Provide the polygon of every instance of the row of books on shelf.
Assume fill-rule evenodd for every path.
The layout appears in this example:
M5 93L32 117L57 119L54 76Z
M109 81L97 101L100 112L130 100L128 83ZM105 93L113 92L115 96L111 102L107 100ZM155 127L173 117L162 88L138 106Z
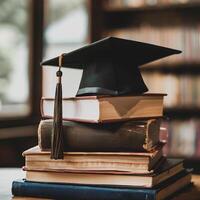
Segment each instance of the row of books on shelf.
M192 119L188 120L174 120L169 122L165 122L161 125L166 128L167 126L168 134L166 134L166 130L162 135L162 130L160 135L162 139L167 139L168 141L167 145L165 147L164 152L169 155L172 156L195 158L200 158L200 120L198 119Z
M192 75L194 76L186 75L179 75L179 76L171 74L167 74L156 72L147 73L143 72L143 76L145 83L149 86L149 90L152 92L157 91L168 94L165 98L165 99L164 103L166 107L196 107L194 108L200 107L200 77L198 76Z
M198 0L108 0L108 3L109 7L113 8L120 7L134 7L132 8L139 7L149 6L164 5L168 5L179 4L183 4L195 2L198 2Z
M200 44L199 40L200 36L200 28L198 25L190 26L185 26L184 22L180 21L181 26L154 26L147 24L143 24L139 26L114 30L109 31L104 33L106 37L106 35L110 35L118 37L146 42L177 49L181 50L183 52L179 55L170 57L171 58L165 58L159 61L154 62L153 65L167 65L175 63L199 63L200 59L198 52L200 51ZM147 65L152 65L151 63Z

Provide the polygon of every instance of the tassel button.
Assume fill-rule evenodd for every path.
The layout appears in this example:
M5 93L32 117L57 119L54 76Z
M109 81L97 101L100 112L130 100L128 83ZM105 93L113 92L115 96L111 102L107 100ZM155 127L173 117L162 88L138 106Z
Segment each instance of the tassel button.
M61 72L60 70L56 72L56 76L59 77L63 76L62 75L62 70Z

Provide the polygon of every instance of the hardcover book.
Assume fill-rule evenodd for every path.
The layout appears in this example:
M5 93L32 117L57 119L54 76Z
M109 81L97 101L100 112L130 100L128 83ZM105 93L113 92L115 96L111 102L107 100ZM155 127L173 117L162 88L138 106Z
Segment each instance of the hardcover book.
M142 118L146 118L163 117L163 101L165 94L158 94L154 93L154 94L147 93L142 95L136 96L87 96L71 98L63 99L62 103L63 107L63 120L78 121L94 123L105 122L110 122ZM42 98L41 103L41 113L44 118L53 118L54 104L54 99L46 98Z
M163 144L161 143L154 151L150 152L64 152L64 159L57 159L59 160L50 159L50 151L41 151L39 147L37 146L26 151L22 154L25 156L25 170L42 171L46 170L51 171L58 171L62 172L81 171L81 172L88 171L103 172L105 173L114 171L126 173L152 173L155 167L159 167L159 163L160 165L164 159L162 156L162 148Z
M138 121L133 120L125 122L109 123L97 124L63 121L64 147L64 151L81 151L92 152L90 151L99 152L139 152L150 151L154 149L159 142L159 138L160 126L161 119L148 119L150 120ZM50 150L51 146L51 141L53 124L53 120L42 120L39 125L38 130L38 144L42 151Z
M90 172L83 172L85 173L77 172L76 173L70 172L59 172L61 171L54 172L46 170L42 171L26 171L26 180L35 182L58 183L69 183L74 184L97 185L108 185L127 186L144 187L149 188L154 186L164 181L178 173L183 170L183 159L167 159L163 163L158 170L151 174L123 174L123 172L119 173L115 172L111 172L106 174L104 172L100 173Z

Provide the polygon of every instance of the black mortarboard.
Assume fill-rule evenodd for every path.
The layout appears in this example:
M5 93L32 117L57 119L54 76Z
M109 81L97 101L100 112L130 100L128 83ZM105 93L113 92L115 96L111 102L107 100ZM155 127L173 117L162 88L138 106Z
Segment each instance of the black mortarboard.
M83 74L77 95L131 95L144 93L148 90L143 80L138 67L149 62L174 54L182 53L180 51L150 44L110 37L109 37L76 50L69 53L63 54L60 56L44 62L41 65L48 65L59 66L57 73L58 80L56 88L54 107L54 120L52 134L51 158L56 159L63 159L63 144L62 121L62 87L61 78L62 76L61 67L78 68L83 70Z
M148 91L148 90L143 80L140 72L138 67L149 62L174 54L182 53L181 51L145 43L117 38L113 37L109 37L93 43L71 52L63 54L62 67L66 67L73 68L83 69L83 73L81 81L77 95L115 95L138 94ZM59 56L54 58L43 62L42 65L46 65L59 66Z

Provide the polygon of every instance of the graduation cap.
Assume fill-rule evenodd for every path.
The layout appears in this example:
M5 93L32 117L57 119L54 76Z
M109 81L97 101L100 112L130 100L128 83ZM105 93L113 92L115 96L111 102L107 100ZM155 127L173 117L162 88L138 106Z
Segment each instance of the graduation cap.
M43 62L42 65L60 66L57 73L58 79L55 101L54 118L59 118L61 124L62 122L62 106L62 102L61 79L62 74L61 70L61 66L70 68L83 69L83 73L78 92L77 91L77 96L90 95L137 95L149 91L143 80L139 68L139 66L173 54L181 53L181 51L145 43L112 37L108 37L73 51ZM53 158L60 158L60 153L54 151L54 154ZM60 114L57 114L59 110Z

